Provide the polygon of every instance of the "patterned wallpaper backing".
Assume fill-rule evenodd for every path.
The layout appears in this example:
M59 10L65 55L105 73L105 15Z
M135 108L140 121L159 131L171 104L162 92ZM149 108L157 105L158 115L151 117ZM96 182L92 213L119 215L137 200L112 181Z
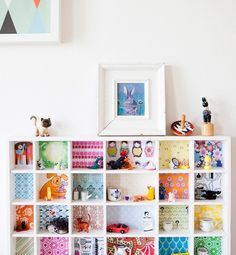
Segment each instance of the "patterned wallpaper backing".
M222 238L220 237L195 237L194 240L194 254L197 255L197 252L198 248L202 248L203 247L207 249L209 253L209 255L222 255Z
M180 168L183 167L185 167L189 165L189 144L188 142L170 141L162 141L164 142L160 142L160 169L169 169L169 163L172 158L176 158L179 160L180 164Z
M163 229L163 222L167 221L171 221L173 224L173 229L188 229L188 216L189 218L188 210L188 206L160 206L159 209L159 228L162 229Z
M28 237L17 237L16 240L16 255L34 255L34 238Z
M40 238L40 255L69 255L69 238L65 237L44 237Z
M69 217L69 213L68 206L64 205L49 205L51 206L40 205L39 208L39 216L40 222L39 220L40 226L40 230L46 230L47 225L54 219L52 218L63 217Z
M15 176L15 199L33 199L33 174L25 173L16 173Z
M167 194L169 193L167 192L172 192L175 194L175 198L180 199L188 199L189 195L189 193L188 189L189 185L188 174L160 174L159 177L159 182L163 184L166 190Z
M161 237L159 240L159 255L170 255L173 253L181 253L188 252L188 238L184 237Z
M101 174L74 174L73 177L73 188L78 187L78 190L81 191L85 189L86 190L89 192L89 196L91 193L92 195L90 199L95 199L95 198L99 199L103 199L103 175Z
M33 229L34 227L34 210L33 205L28 205L24 206L23 205L19 206L16 206L16 224L17 226L21 226L21 224L24 220L26 223L26 227L29 229Z
M223 209L222 205L211 205L213 206L207 205L202 205L200 206L195 206L195 229L199 229L200 221L201 218L211 218L215 220L216 222L216 229L222 229L222 209Z
M103 206L97 206L93 205L95 206L74 206L73 209L73 225L74 231L76 231L77 225L77 218L80 217L82 217L86 222L88 219L88 213L91 217L90 229L96 230L100 230L102 229L104 224L103 215Z

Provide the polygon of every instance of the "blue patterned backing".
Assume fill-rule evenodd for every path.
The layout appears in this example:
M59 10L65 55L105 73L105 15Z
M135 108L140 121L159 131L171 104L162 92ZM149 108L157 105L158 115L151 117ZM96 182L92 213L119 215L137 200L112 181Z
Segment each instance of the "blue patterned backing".
M27 173L16 173L15 176L15 199L33 199L33 174Z
M68 219L69 215L68 206L64 205L52 205L48 206L42 205L43 206L39 206L40 224L40 230L46 230L46 226L54 219L52 218L63 217L67 217Z
M188 238L186 237L161 237L159 240L159 255L170 255L173 253L181 253L188 252Z
M88 190L89 194L92 194L91 199L95 199L95 198L99 199L103 199L103 175L101 174L74 174L73 179L73 188L78 187L79 192L80 191L84 189L87 190Z

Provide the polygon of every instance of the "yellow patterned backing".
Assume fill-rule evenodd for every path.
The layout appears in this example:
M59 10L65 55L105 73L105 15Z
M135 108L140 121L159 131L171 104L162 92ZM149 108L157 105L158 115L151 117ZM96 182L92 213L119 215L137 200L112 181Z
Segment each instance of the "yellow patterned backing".
M207 205L203 205L201 206L195 206L195 229L199 230L200 224L200 219L203 218L211 218L216 221L216 229L222 229L222 205L211 205L213 206Z
M180 170L181 168L184 169L189 168L189 143L186 141L164 141L160 142L160 153L159 157L160 163L160 169L169 169L169 163L172 158L176 158L179 160L180 164Z

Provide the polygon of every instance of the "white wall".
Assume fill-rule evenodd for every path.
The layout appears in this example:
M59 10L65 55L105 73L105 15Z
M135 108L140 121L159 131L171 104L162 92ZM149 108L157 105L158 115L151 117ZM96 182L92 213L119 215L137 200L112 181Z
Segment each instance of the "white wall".
M96 135L97 114L97 63L102 62L127 63L146 63L165 62L167 66L166 80L167 96L167 124L177 119L183 112L198 127L201 122L201 96L206 96L210 101L210 106L213 112L213 121L216 125L217 134L224 134L233 136L233 155L236 151L236 119L234 111L236 107L235 93L236 77L236 0L180 0L176 1L166 0L62 0L62 25L63 43L59 45L0 45L0 165L1 179L0 184L1 198L0 207L4 208L8 206L6 195L8 188L6 174L7 169L5 139L10 136L31 136L33 132L32 123L28 120L32 113L41 116L49 116L53 119L54 133L60 135L76 136L83 135ZM8 225L6 218L8 213L7 209L0 209L0 240L1 254L7 255L6 251L8 242L6 233ZM232 231L234 240L236 237L236 218L233 217ZM236 214L236 205L233 201L232 214ZM232 254L236 254L236 243L234 245ZM233 172L233 180L236 180L236 173ZM234 184L232 193L236 192Z

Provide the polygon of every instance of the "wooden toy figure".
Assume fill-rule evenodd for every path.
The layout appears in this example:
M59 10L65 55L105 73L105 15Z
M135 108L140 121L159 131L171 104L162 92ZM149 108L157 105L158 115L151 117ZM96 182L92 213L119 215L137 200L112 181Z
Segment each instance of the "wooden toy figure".
M205 164L204 167L205 170L211 170L212 169L211 164L211 157L208 155L206 155L204 159Z
M193 124L188 121L186 121L186 116L183 114L181 118L181 120L175 121L171 126L171 130L174 135L181 136L188 136L192 134L194 129L194 128Z
M202 106L204 107L203 114L203 122L204 122L202 126L202 135L205 136L213 136L214 134L214 126L211 122L211 111L209 110L208 103L205 97L202 97Z

